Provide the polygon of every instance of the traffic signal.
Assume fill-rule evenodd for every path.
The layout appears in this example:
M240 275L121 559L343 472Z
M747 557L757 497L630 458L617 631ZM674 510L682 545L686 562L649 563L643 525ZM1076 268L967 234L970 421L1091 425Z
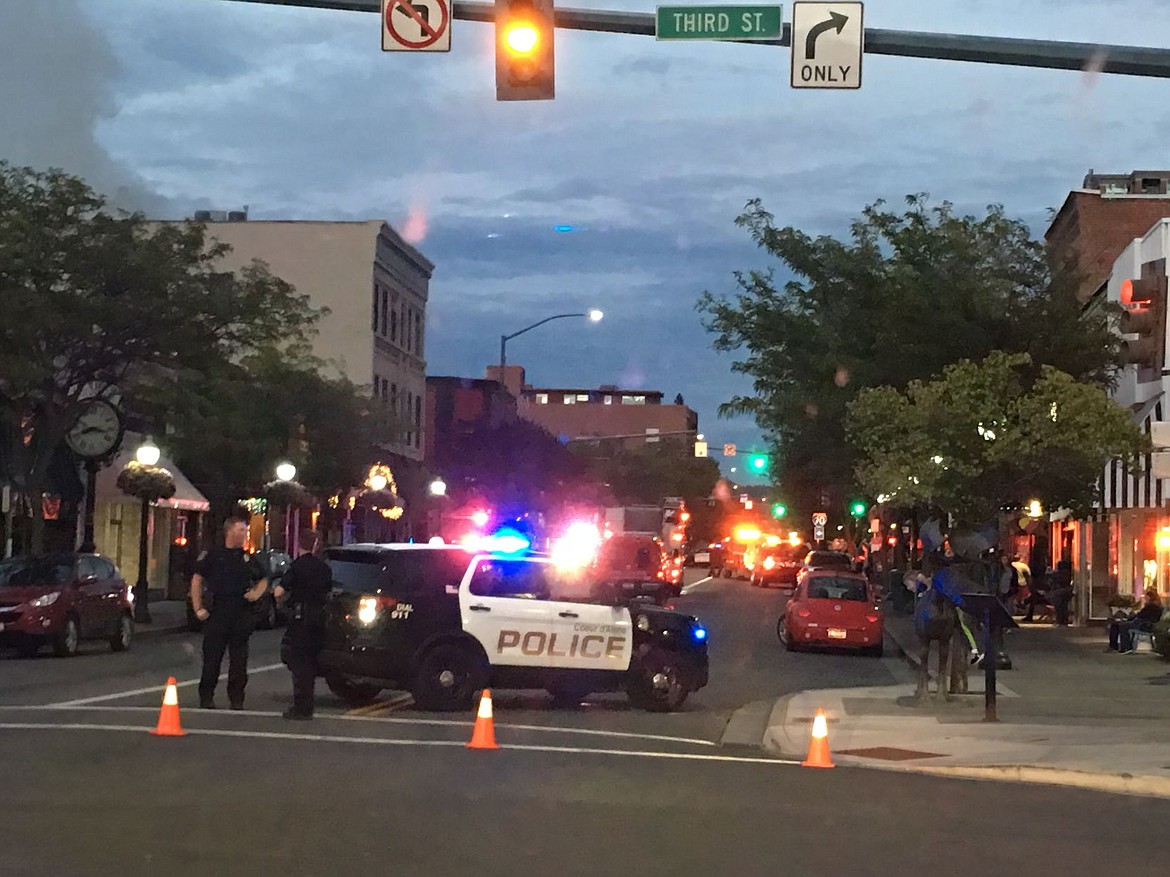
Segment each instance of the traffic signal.
M787 513L787 507L782 503L774 503L771 509L771 513L774 518L779 519L784 518Z
M496 37L496 84L498 101L549 100L555 98L554 19L553 0L495 0Z
M763 474L767 472L769 468L770 461L767 454L753 454L748 457L748 468L750 472L757 474Z
M1166 355L1167 281L1164 259L1142 265L1140 278L1123 280L1120 291L1120 301L1125 310L1120 321L1120 330L1123 335L1138 336L1121 341L1121 358L1123 362L1153 371L1155 376L1160 378Z
M861 500L855 500L850 503L850 514L856 518L861 518L866 514L867 508L866 503Z

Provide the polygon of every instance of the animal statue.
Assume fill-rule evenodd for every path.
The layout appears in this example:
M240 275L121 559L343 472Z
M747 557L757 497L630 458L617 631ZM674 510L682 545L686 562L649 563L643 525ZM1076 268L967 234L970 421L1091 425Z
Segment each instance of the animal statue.
M918 678L915 699L921 701L928 695L929 681L929 660L931 643L937 643L938 665L937 677L938 687L936 694L941 693L947 701L952 700L953 696L949 688L952 645L958 625L956 608L941 591L933 586L919 592L915 599L914 623L920 646Z
M967 694L969 690L969 673L971 658L971 646L967 638L956 628L951 643L950 657L949 690L950 694ZM969 629L975 630L976 626L973 617L964 614L964 619Z

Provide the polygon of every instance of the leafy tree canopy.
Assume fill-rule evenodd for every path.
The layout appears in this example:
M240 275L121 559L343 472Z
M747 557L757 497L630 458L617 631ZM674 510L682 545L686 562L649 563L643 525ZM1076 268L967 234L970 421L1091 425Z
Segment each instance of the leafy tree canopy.
M41 172L0 163L0 299L4 304L4 319L0 323L0 466L25 494L36 498L45 488L51 458L88 397L133 397L135 386L176 381L180 374L239 361L256 352L307 342L317 315L306 298L257 263L236 273L217 270L226 246L208 243L201 224L152 224L141 215L110 211L104 199L78 178L58 171ZM32 549L40 550L42 535L40 516L33 516Z
M1033 370L1048 365L1091 385L1106 386L1112 378L1118 350L1107 309L1082 312L1073 293L1075 278L1052 268L1042 242L1032 238L1027 226L993 205L982 216L958 215L947 201L932 206L925 195L908 196L904 212L891 211L880 200L864 209L844 241L830 236L813 237L794 227L778 227L758 199L750 202L737 222L765 252L779 260L791 279L780 285L773 269L735 273L738 291L730 298L704 293L697 305L718 349L742 354L732 369L752 377L754 393L730 399L720 413L753 415L774 448L773 476L799 514L809 512L819 493L828 493L836 506L847 499L857 458L842 429L845 409L863 387L905 387L912 381L932 378L959 359L980 360L995 350L1030 354Z
M850 405L845 428L858 460L856 481L873 496L884 495L901 506L930 505L952 513L969 524L989 520L1001 506L1017 506L1038 498L1047 509L1068 508L1079 514L1092 508L1103 466L1114 456L1131 459L1147 449L1147 439L1125 408L1117 404L1101 389L1050 366L1036 367L1029 355L992 352L979 363L965 360L947 367L940 378L927 382L913 381L904 392L887 386L862 390Z

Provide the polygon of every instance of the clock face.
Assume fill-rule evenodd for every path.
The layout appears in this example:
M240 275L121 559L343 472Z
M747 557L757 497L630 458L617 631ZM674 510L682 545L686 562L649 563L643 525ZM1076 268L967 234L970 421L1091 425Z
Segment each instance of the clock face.
M107 455L118 446L121 436L121 422L117 410L105 401L95 400L83 411L67 435L67 440L72 449L82 457L97 458Z

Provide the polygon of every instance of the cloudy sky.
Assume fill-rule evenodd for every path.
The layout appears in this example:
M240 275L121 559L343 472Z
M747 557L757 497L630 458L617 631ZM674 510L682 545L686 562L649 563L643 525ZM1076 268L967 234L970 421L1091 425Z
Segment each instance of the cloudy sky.
M788 50L768 46L660 43L649 37L565 32L557 34L557 100L550 102L496 103L491 26L457 20L450 54L381 53L377 15L278 7L217 0L0 0L0 157L24 165L65 167L125 203L161 216L184 216L197 207L248 208L253 218L339 219L384 218L409 235L436 264L428 316L429 373L476 375L498 355L498 336L552 313L602 307L608 316L597 326L563 320L511 342L508 354L536 384L645 387L685 395L710 442L751 446L759 437L750 420L717 420L717 404L751 385L730 372L731 357L714 354L693 305L702 291L731 292L733 271L769 265L732 223L748 198L761 197L780 222L814 233L841 234L862 205L923 190L972 211L997 201L1042 232L1046 214L1090 169L1115 172L1166 167L1170 84L1162 80L865 56L864 88L857 92L794 91L788 86ZM1170 1L1142 0L873 0L865 5L867 27L1142 45L1170 43ZM650 0L574 0L570 5L653 11Z

